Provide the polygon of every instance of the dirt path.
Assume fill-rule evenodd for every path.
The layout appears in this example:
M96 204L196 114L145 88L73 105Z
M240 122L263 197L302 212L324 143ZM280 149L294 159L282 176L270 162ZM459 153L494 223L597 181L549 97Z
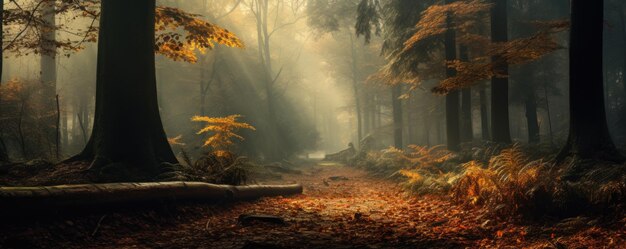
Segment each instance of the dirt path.
M31 248L42 247L87 248L323 248L554 248L562 244L569 246L563 248L587 248L605 244L609 248L626 247L624 230L609 230L605 228L586 227L566 235L561 230L509 224L488 219L481 210L467 210L438 197L409 197L395 184L390 181L372 178L361 170L330 163L320 163L314 166L305 168L302 175L287 175L284 179L301 182L305 186L304 195L281 198L267 198L256 201L223 205L195 205L184 207L180 210L166 211L168 218L162 218L163 213L146 212L84 217L79 220L59 222L55 225L37 226L18 231L18 235L9 238L10 245L23 245L28 242ZM287 225L257 224L242 226L236 222L240 214L260 214L281 216L287 221ZM27 238L37 238L34 242ZM0 248L3 241L0 235Z
M268 198L248 203L239 203L223 210L218 210L190 223L179 224L159 231L160 235L156 237L153 231L140 232L126 238L121 238L111 242L112 247L130 247L137 246L183 248L203 247L210 248L256 248L413 248L417 246L425 248L442 247L440 248L467 247L476 236L462 231L462 223L469 218L467 213L445 202L432 199L415 200L406 198L395 184L388 181L370 178L362 171L330 163L323 163L305 171L303 175L291 175L284 178L304 183L305 190L303 195L284 198ZM237 224L237 217L242 214L261 214L281 216L287 221L288 225L257 224L244 226ZM451 226L459 226L454 235L437 228L444 224ZM435 215L431 210L447 210ZM150 243L145 242L145 238L151 238Z

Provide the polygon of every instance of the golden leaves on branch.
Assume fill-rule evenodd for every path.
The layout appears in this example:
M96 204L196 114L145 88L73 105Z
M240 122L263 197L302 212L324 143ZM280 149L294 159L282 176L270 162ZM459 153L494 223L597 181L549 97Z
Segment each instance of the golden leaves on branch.
M256 128L250 124L236 121L243 116L239 115L232 115L225 117L217 117L195 116L190 119L195 122L203 122L207 124L196 134L200 135L206 133L212 133L212 135L206 139L203 146L209 146L213 148L216 155L225 155L229 153L229 149L234 145L233 138L236 138L240 140L244 140L244 138L236 133L237 132L242 129L256 130Z
M244 48L242 41L236 35L225 29L200 19L198 15L186 13L176 8L166 7L157 7L156 14L156 29L157 33L156 40L156 52L176 61L183 61L193 63L197 62L196 50L203 53L208 49L212 49L216 43L231 47ZM183 35L178 32L181 30L185 31Z
M400 51L389 56L387 65L369 79L385 82L390 85L402 83L408 84L412 90L420 88L423 81L436 78L440 83L432 89L433 93L444 95L454 90L470 87L482 81L495 77L509 77L504 73L497 70L504 65L522 65L536 60L563 47L551 36L569 28L569 22L560 20L554 21L529 22L537 32L527 37L521 38L499 43L491 42L489 36L480 34L488 20L492 5L483 0L465 0L443 5L433 5L423 12L420 20L416 25L416 31L405 43ZM440 38L449 28L454 29L457 34L457 44L467 47L472 59L468 61L447 61L440 55L434 55L432 51L441 51L443 47ZM457 73L455 77L445 78L443 72L446 67L455 69Z
M412 49L416 44L430 37L444 34L448 30L447 21L449 15L453 20L451 28L458 31L467 31L478 25L479 25L476 20L478 15L487 13L490 9L492 5L482 0L472 0L468 1L458 1L453 3L442 5L433 5L423 12L420 20L416 25L417 31L404 43L405 47L404 50Z
M68 57L72 54L85 48L85 43L97 42L99 29L97 20L100 16L100 1L92 0L83 0L79 1L65 1L57 2L55 8L55 15L63 17L64 22L52 26L46 23L45 16L41 14L43 5L38 2L28 5L19 5L13 1L5 5L3 24L5 28L3 50L12 53L16 56L23 56L33 54L42 54L55 55L58 50ZM193 63L197 61L196 51L203 53L207 49L212 49L216 43L231 47L244 48L242 41L230 31L200 19L201 15L191 14L177 8L165 7L156 7L156 43L155 48L156 52L174 60ZM57 38L51 39L45 35L51 31L65 34L63 39Z

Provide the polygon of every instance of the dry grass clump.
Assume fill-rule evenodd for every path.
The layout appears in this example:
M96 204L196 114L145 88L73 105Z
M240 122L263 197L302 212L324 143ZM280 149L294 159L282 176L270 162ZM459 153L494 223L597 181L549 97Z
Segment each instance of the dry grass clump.
M164 169L165 172L158 177L165 180L196 181L207 182L219 184L241 185L247 183L249 173L256 165L252 164L246 157L236 157L231 154L226 155L222 153L218 156L214 152L201 157L194 162L190 158L185 151L182 152L183 164L167 165Z

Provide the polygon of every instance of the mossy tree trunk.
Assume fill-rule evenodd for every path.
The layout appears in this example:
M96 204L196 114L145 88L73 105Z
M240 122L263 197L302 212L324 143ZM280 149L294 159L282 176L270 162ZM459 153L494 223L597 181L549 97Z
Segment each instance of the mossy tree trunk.
M155 42L155 0L128 1L120 0L102 0L98 50L95 117L92 134L85 148L75 159L86 160L94 160L90 169L101 170L108 165L114 164L140 173L145 176L152 176L158 173L158 165L163 162L178 163L168 143L159 114L157 97L154 48Z

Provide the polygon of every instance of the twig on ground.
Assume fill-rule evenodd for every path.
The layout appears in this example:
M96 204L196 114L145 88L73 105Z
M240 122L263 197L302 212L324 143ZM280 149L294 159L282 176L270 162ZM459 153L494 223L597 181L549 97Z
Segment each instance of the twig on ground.
M99 230L99 229L101 225L101 224L106 217L107 216L106 214L102 216L99 220L94 230L91 235L93 238L96 235Z

